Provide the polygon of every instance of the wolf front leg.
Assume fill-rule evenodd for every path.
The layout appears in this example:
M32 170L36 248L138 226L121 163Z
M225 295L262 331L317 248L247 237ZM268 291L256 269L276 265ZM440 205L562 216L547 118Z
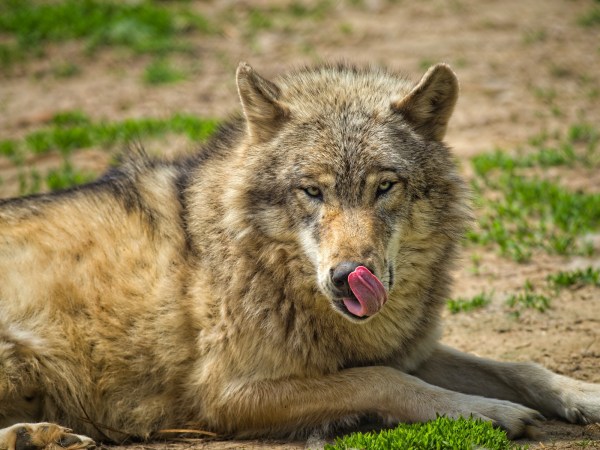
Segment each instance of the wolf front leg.
M390 367L376 366L348 369L318 378L300 378L275 381L269 380L240 384L229 384L225 388L217 403L212 405L210 421L219 431L242 437L265 436L280 437L304 434L313 430L327 430L333 427L353 425L358 418L369 414L378 414L389 423L410 422L421 422L435 419L438 414L454 418L474 416L503 427L511 437L522 436L530 424L534 424L540 416L536 411L510 402L457 393L434 386Z
M88 437L74 434L68 429L52 423L38 423L42 418L42 395L39 391L40 387L39 380L40 376L37 355L38 346L36 337L24 332L17 332L0 321L0 450L68 449L73 450L85 449L96 446L94 441Z
M0 429L0 450L33 450L37 449L56 450L76 450L89 449L95 447L94 441L88 437L71 433L71 430L62 427L51 423L36 423L34 424L16 424L4 429Z
M448 389L469 394L495 398L523 404L539 411L547 417L558 417L573 423L589 423L600 422L600 384L587 383L556 374L535 364L529 363L521 363L499 362L474 356L440 345L424 363L413 374L429 383Z

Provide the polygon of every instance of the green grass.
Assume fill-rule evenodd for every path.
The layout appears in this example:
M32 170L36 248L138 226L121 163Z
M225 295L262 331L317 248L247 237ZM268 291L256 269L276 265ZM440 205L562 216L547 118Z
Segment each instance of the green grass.
M548 276L549 283L556 288L575 287L580 287L586 285L590 285L600 287L600 270L588 267L585 269L579 269L572 271L564 271Z
M522 291L518 293L509 296L506 301L507 305L511 308L511 313L514 315L519 316L522 310L527 309L533 309L544 313L550 306L550 300L547 296L535 292L533 285L530 281L526 281L525 285Z
M511 154L499 149L492 152L479 155L473 158L473 166L477 174L482 177L494 170L512 171L518 168L537 167L548 167L574 164L579 159L575 153L572 146L567 144L557 147L543 147L533 153L522 154L524 153Z
M81 70L79 66L69 62L64 63L60 63L53 66L52 70L52 74L57 78L71 78L76 76L80 74Z
M486 306L490 303L492 298L492 293L482 292L469 299L460 298L454 299L448 299L447 304L449 309L451 313L455 314L461 312L468 312L473 310L482 308Z
M397 428L378 432L356 433L336 439L335 444L325 446L325 450L345 450L354 449L377 450L428 450L432 449L441 450L470 450L480 448L492 450L505 450L523 448L510 441L502 430L495 428L489 423L478 420L466 419L460 419L454 420L439 416L436 420L425 423L407 424L401 424Z
M19 195L26 195L40 192L44 186L50 191L55 191L64 189L86 183L94 180L98 175L93 172L80 170L74 167L69 159L65 158L59 168L49 170L46 174L42 174L35 168L20 168L18 175L19 191Z
M547 39L548 35L547 31L543 28L539 28L535 29L527 29L523 36L523 42L528 45L534 44L539 42L543 42Z
M172 51L182 51L190 48L181 38L193 32L206 33L212 32L213 28L204 17L192 11L181 2L172 2L168 4L144 0L133 2L121 2L114 0L60 0L51 2L16 0L4 0L0 5L0 33L14 40L14 45L4 45L0 50L0 64L5 66L26 55L31 55L50 42L59 42L71 40L84 40L88 48L93 49L104 46L121 46L129 48L138 53L164 53Z
M0 44L0 70L4 71L8 71L15 63L22 62L24 58L23 52L14 45L6 44Z
M323 20L330 13L334 4L333 0L321 0L313 3L312 5L302 1L293 1L288 7L289 14L298 19L302 19Z
M50 190L57 190L88 182L94 179L96 174L79 170L70 162L73 152L94 146L109 148L119 145L123 146L132 141L142 141L170 133L184 135L194 142L203 141L213 133L217 125L217 121L184 114L178 114L162 119L151 118L131 119L116 122L102 121L94 121L80 111L67 111L55 115L46 127L33 131L20 140L0 140L0 154L10 160L13 165L19 168L19 194L29 194L39 192L44 186ZM60 167L41 174L37 169L23 167L28 156L45 154L54 152L61 154L63 162Z
M9 158L13 158L16 154L18 150L18 143L14 140L2 140L4 141L0 141L0 154Z
M54 191L65 189L70 187L87 183L94 180L97 176L94 172L82 171L75 168L73 166L69 160L65 160L60 168L51 170L45 175L45 182L49 190Z
M527 169L560 166L600 167L598 156L598 130L590 125L578 124L569 129L566 137L553 144L548 144L549 136L538 136L530 142L537 147L532 151L508 153L500 150L476 156L472 160L475 176L472 183L477 205L481 212L478 229L470 231L467 236L471 242L482 245L495 244L499 249L501 254L519 262L527 262L535 249L563 255L576 254L590 255L593 247L581 237L600 228L600 193L575 192L562 187L558 182L527 174Z
M63 154L67 154L75 150L97 146L108 147L136 140L163 135L167 133L183 134L193 141L201 141L207 138L215 129L218 121L184 114L175 114L169 118L161 119L152 118L130 119L118 122L111 122L105 121L93 122L85 115L76 111L71 111L55 115L49 126L29 133L23 141L7 140L0 141L0 153L9 157L17 155L24 150L38 155L54 151L58 151Z
M584 27L591 27L600 26L600 6L593 6L588 12L578 18L578 24Z
M578 238L581 234L598 229L600 225L600 193L592 193L572 192L553 182L537 178L528 178L509 172L501 175L498 181L493 186L499 198L482 201L484 211L479 223L480 230L468 232L468 237L472 242L484 245L494 243L498 246L502 255L507 256L519 262L525 262L530 259L533 249L538 248L557 254L587 254L591 251L589 245Z
M37 193L41 190L42 186L42 177L38 170L34 168L26 169L20 170L18 175L19 189L19 195L25 195Z
M285 5L268 4L251 6L245 9L237 6L230 8L223 17L225 21L242 30L246 38L255 39L258 34L265 31L273 30L286 33L291 33L308 24L313 26L317 22L321 21L332 14L335 2L328 0L319 0L314 2L292 1Z
M144 72L143 77L144 82L151 85L167 84L176 82L184 79L185 77L184 73L176 69L166 60L161 58L154 61L147 66Z

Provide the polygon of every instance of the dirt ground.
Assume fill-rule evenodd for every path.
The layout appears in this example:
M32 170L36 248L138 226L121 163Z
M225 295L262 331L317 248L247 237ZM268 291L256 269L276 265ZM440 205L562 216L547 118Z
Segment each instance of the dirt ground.
M590 0L506 0L336 1L323 18L279 18L272 27L251 34L241 23L253 6L287 5L287 0L235 1L194 1L189 4L214 22L222 21L222 32L196 39L193 75L176 84L154 87L140 82L148 58L113 49L102 51L90 59L77 44L52 45L46 58L31 61L12 74L0 77L0 139L18 138L44 124L55 112L78 109L95 119L117 120L129 117L165 117L176 111L220 118L238 109L234 80L235 66L244 59L268 77L296 66L334 60L384 64L403 71L416 82L429 63L444 61L452 64L461 82L461 96L446 139L466 168L469 156L498 147L509 149L524 145L530 137L541 132L565 131L570 124L583 121L600 126L600 26L585 28L577 20L598 3ZM483 289L496 292L491 306L470 313L448 314L443 342L480 355L505 360L533 360L557 372L587 381L600 382L600 289L592 287L564 291L552 299L552 306L547 312L527 311L517 320L506 313L505 294L522 287L526 279L543 283L547 275L561 270L600 265L600 235L594 237L596 254L591 258L553 256L540 252L528 264L519 264L498 256L493 249L468 248L456 273L455 296L472 296ZM529 442L533 448L579 449L600 447L600 424L577 426L552 421L543 424L543 436ZM140 449L306 448L307 443L229 442L193 440L183 443L153 444L133 447ZM596 174L584 171L580 173L564 172L565 181L589 192L600 192L600 180ZM103 169L111 157L98 148L80 152L75 161L83 168ZM0 156L1 197L16 193L16 174ZM52 76L52 66L74 60L82 69L76 77L65 79ZM159 141L156 151L174 152L190 147L186 140ZM43 165L47 162L42 158L32 163ZM181 65L191 64L181 56Z

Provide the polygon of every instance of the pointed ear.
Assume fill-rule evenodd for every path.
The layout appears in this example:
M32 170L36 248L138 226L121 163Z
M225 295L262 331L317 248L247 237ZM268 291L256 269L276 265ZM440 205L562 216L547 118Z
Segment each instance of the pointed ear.
M444 137L449 119L453 111L458 95L458 81L455 74L447 64L437 64L429 69L416 86L408 95L392 104L392 109L401 114L408 123L414 127L417 132L427 139L440 141Z
M273 83L263 78L255 72L253 68L246 63L242 62L237 68L236 77L238 92L247 122L248 129L251 139L255 143L264 142L270 139L274 135L284 122L288 114L287 108L278 101L280 94L280 89Z

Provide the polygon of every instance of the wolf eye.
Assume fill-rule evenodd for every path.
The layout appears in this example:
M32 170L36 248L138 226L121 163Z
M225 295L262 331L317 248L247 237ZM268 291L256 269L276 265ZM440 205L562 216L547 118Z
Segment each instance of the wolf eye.
M323 195L322 196L322 191L318 188L314 186L310 186L305 188L304 187L304 191L309 197L317 199L322 199Z
M392 181L387 180L380 183L377 188L376 196L378 197L383 194L387 192L392 188L394 184Z

